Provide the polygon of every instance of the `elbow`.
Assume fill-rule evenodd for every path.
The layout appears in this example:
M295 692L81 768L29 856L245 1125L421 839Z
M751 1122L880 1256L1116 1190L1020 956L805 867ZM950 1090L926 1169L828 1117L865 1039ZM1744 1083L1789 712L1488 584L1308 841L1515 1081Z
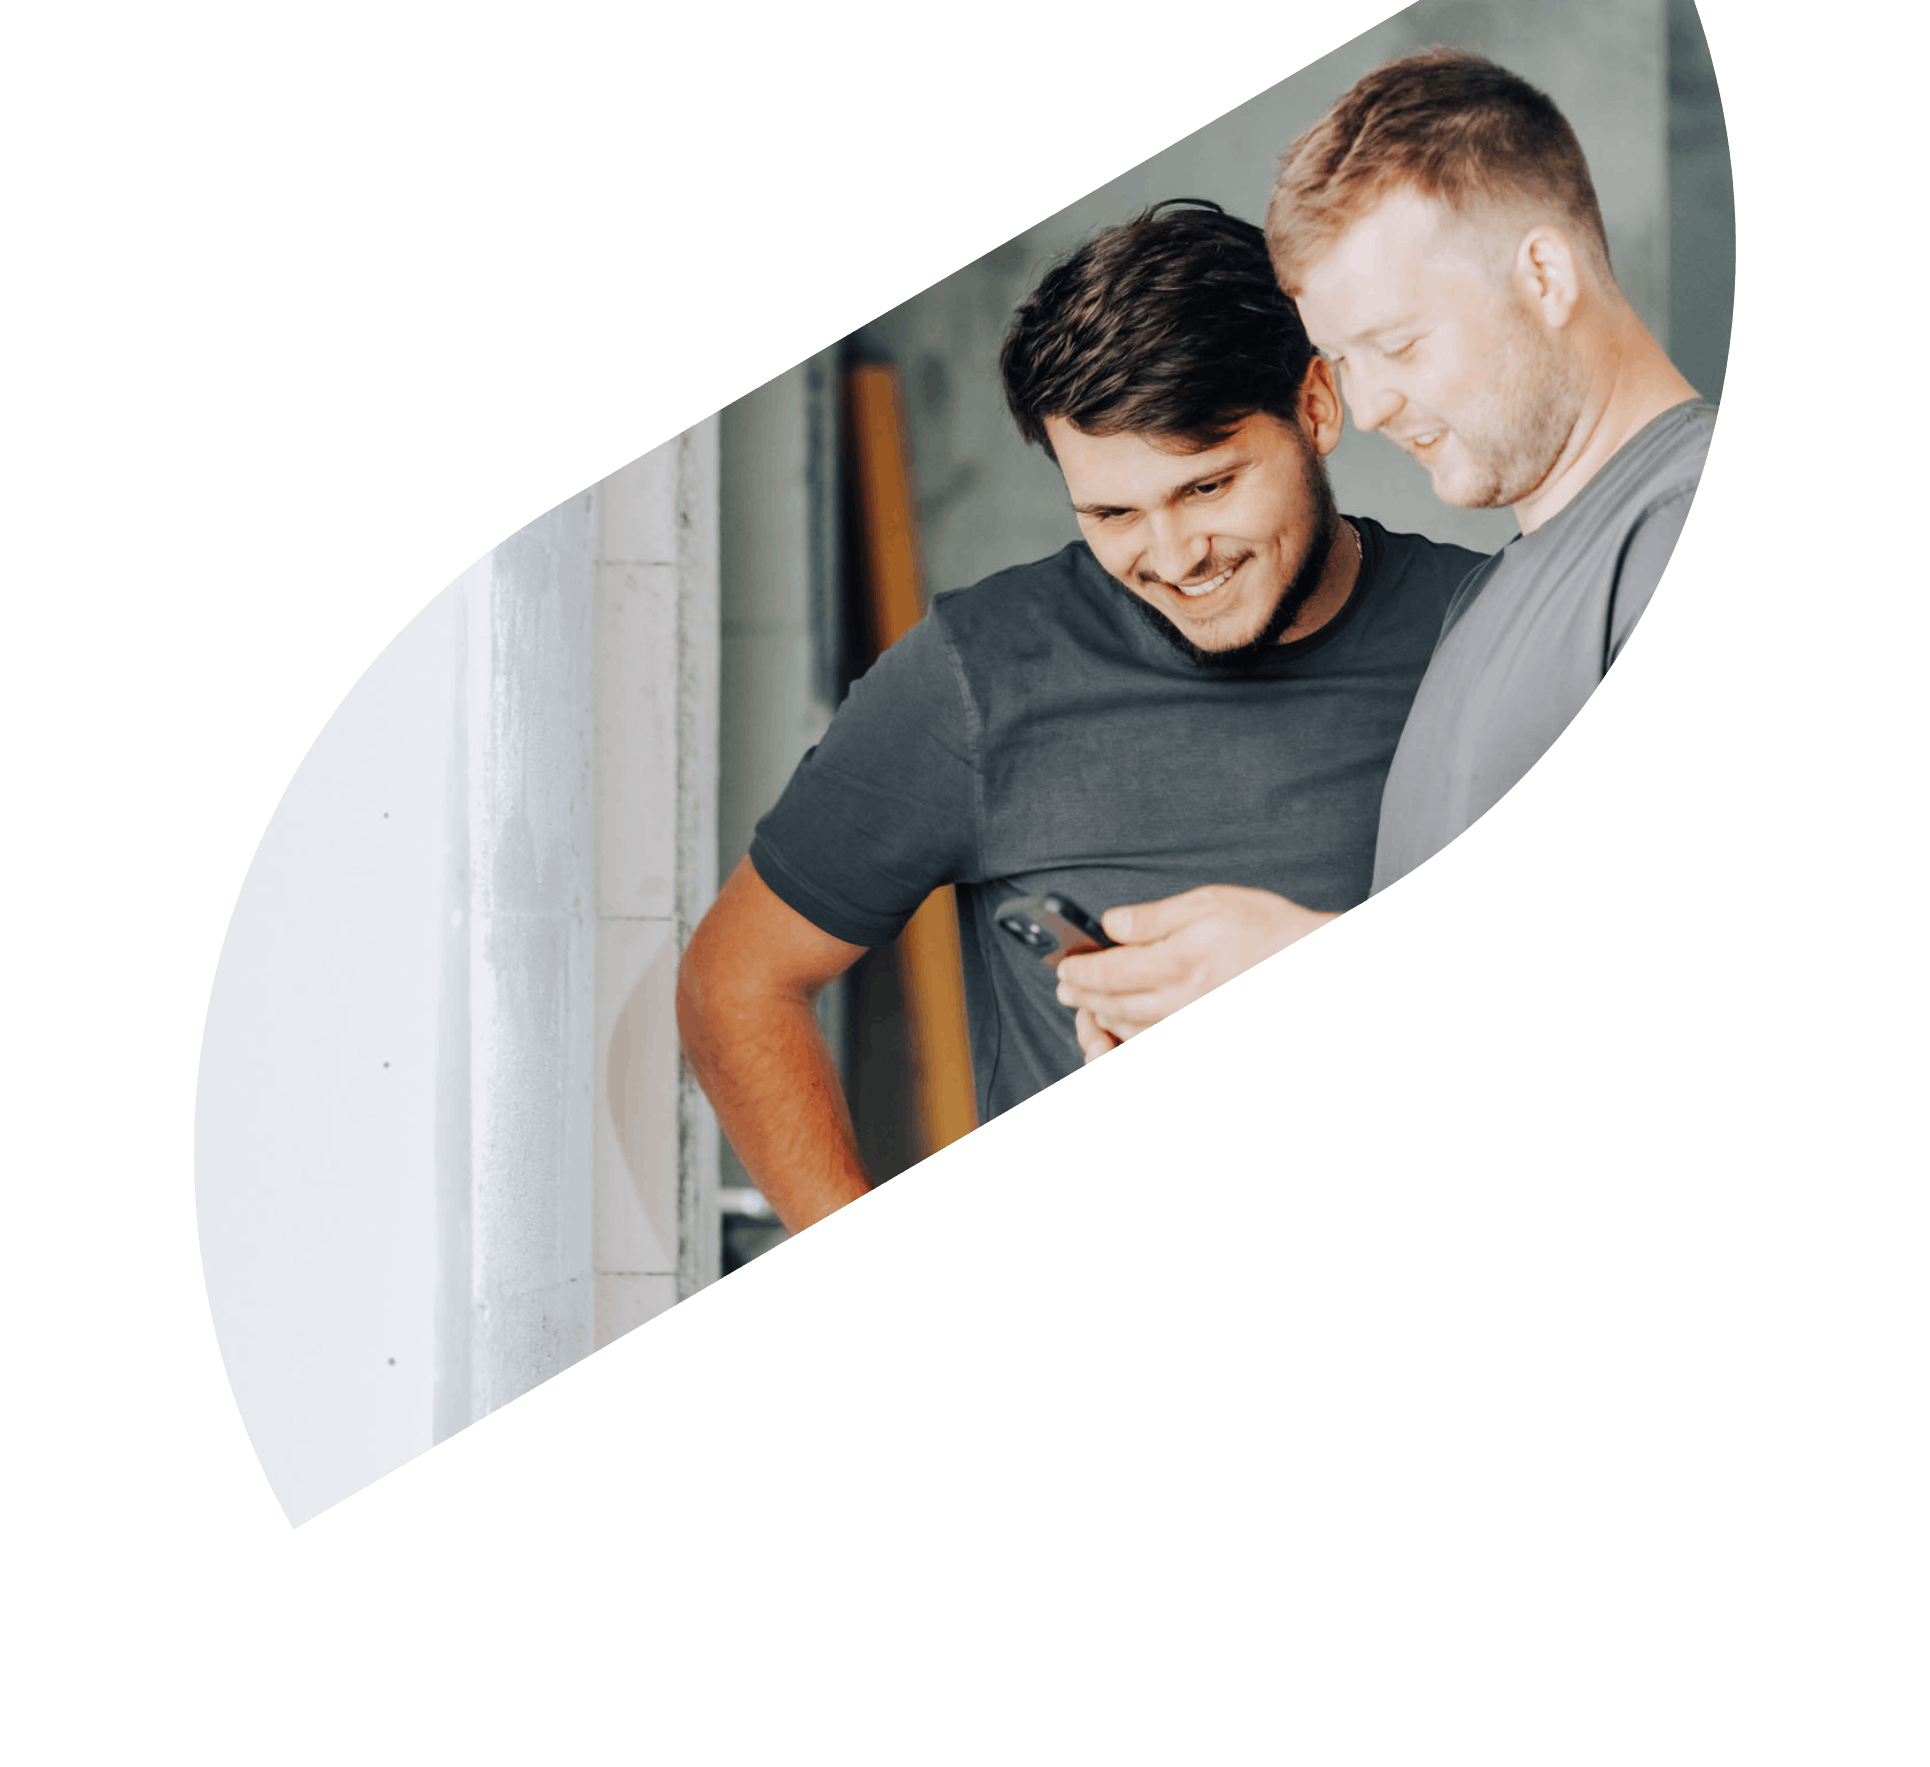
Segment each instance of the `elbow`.
M678 963L674 1000L674 1013L679 1036L686 1058L694 1061L693 1052L700 1043L714 983L712 955L701 921Z
M721 1044L732 1041L769 1006L771 991L768 977L742 943L708 916L696 927L678 965L674 1003L675 1017L685 1058L701 1078L708 1054Z

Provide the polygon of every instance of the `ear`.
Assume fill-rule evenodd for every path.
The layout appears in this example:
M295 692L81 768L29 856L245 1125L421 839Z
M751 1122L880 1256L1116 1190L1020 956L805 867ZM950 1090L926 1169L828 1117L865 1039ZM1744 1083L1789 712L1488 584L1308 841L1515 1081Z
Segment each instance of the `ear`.
M1551 330L1565 329L1576 310L1582 294L1581 266L1574 245L1561 229L1547 224L1534 227L1520 240L1510 274L1517 290Z
M1324 357L1316 354L1309 364L1300 393L1300 419L1302 427L1314 449L1321 457L1330 454L1339 443L1344 427L1344 408L1332 366Z

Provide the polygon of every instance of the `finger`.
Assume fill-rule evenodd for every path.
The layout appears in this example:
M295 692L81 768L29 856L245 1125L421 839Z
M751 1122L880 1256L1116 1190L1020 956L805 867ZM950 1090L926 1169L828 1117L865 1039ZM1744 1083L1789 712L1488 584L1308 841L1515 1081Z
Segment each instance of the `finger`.
M1091 1062L1118 1045L1119 1039L1100 1026L1090 1010L1082 1010L1076 1015L1075 1032L1085 1060Z
M1072 1005L1109 998L1114 994L1176 984L1183 976L1187 966L1185 955L1162 946L1135 945L1069 956L1058 966L1061 1000Z
M1121 943L1142 944L1163 938L1195 920L1215 906L1217 887L1208 885L1174 896L1143 903L1122 905L1109 909L1101 918L1101 925L1108 935Z
M1087 1008L1092 1012L1096 1022L1122 1040L1151 1027L1200 997L1196 992L1184 989L1161 989L1112 996Z

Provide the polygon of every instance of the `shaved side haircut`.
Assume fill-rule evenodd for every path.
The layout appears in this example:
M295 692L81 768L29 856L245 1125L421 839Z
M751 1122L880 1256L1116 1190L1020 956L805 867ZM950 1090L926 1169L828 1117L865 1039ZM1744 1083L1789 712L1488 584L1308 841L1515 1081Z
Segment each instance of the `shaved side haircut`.
M1381 66L1364 76L1283 154L1265 225L1268 248L1283 289L1297 291L1303 274L1346 229L1398 189L1411 189L1462 216L1498 211L1563 225L1605 278L1613 280L1605 228L1585 156L1572 128L1547 95L1482 55L1438 46Z

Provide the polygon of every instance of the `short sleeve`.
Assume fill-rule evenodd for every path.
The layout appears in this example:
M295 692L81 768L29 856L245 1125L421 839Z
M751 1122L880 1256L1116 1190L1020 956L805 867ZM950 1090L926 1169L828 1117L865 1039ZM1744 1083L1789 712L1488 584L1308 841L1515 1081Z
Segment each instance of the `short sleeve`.
M1604 668L1612 664L1647 606L1674 551L1695 494L1691 488L1653 505L1636 524L1622 550L1610 603Z
M775 807L758 823L749 854L760 879L794 910L834 937L869 947L891 940L934 887L971 878L977 848L976 779L963 674L941 623L929 614L854 684L822 740L801 761Z

